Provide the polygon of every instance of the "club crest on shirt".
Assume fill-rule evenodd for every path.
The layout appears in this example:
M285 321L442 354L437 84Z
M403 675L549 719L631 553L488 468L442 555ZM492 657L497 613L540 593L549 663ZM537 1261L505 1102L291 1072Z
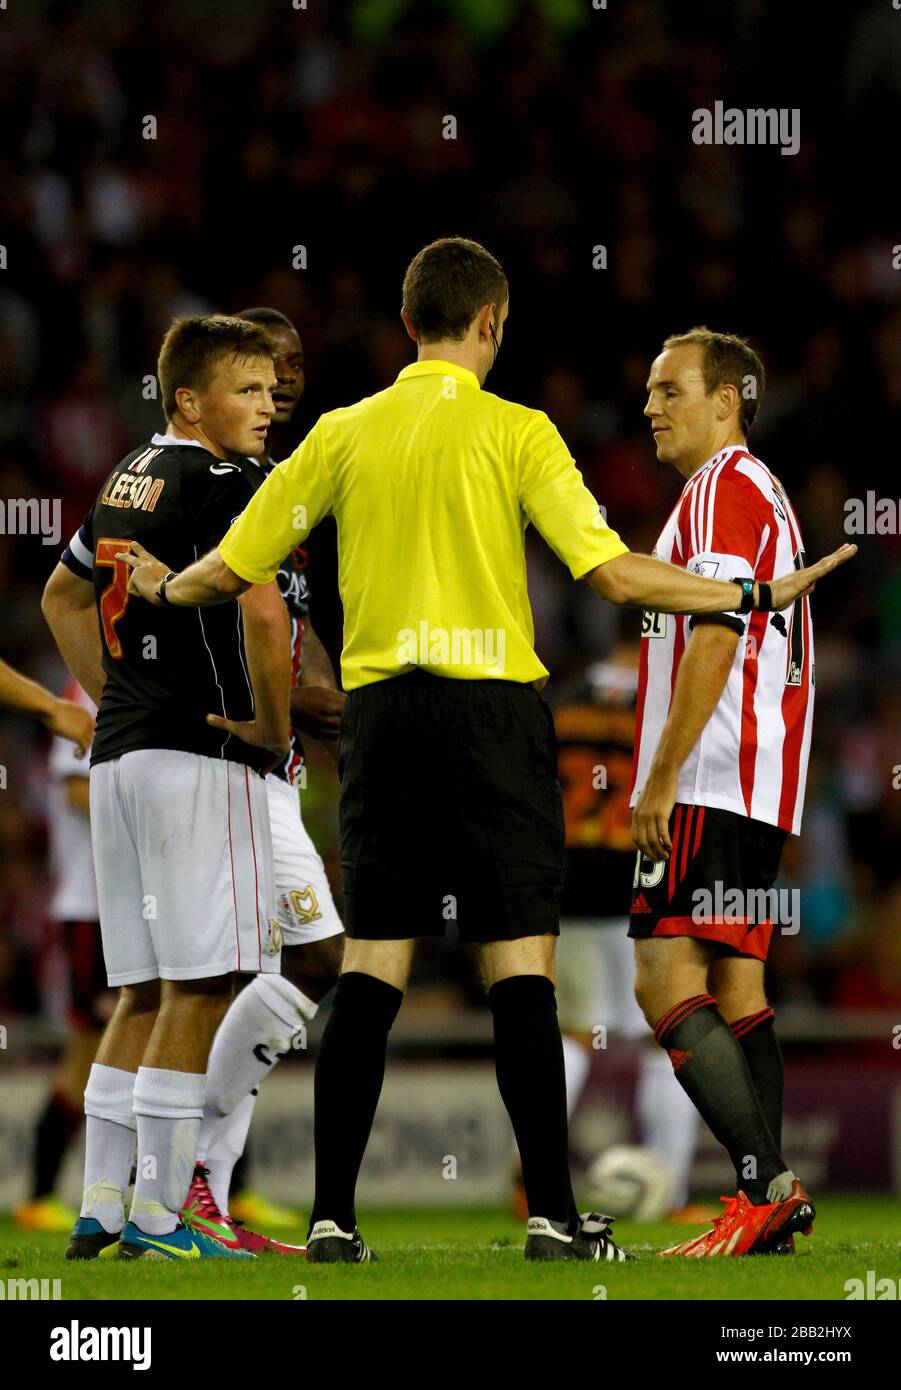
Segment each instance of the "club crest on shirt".
M301 889L281 893L280 902L283 911L288 914L297 925L306 926L322 917L316 892L312 885L308 885Z
M281 927L277 919L269 918L266 936L263 946L264 953L271 957L278 955L282 946L282 932Z

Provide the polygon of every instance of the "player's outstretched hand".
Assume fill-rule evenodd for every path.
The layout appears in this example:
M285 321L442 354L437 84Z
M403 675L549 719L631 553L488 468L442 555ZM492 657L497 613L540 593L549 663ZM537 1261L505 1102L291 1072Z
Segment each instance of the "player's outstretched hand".
M230 720L222 716L210 713L206 717L206 721L209 725L232 734L250 745L268 750L271 756L264 765L262 771L267 772L271 770L287 757L291 745L287 740L282 744L274 744L270 732L261 728L255 720L247 721Z
M141 597L155 606L161 606L157 591L162 580L169 571L169 567L158 560L137 541L130 541L127 548L116 554L115 558L126 562L131 568L127 589L129 595Z
M299 730L321 740L327 741L334 740L340 733L341 713L346 697L344 693L326 687L311 685L295 687L291 694L291 717L293 725Z
M852 558L857 552L857 546L853 544L845 544L813 565L793 572L771 582L773 610L785 610L800 596L804 596L812 592L816 582L832 571Z
M52 733L68 739L76 744L76 756L82 759L89 748L94 734L94 716L80 706L66 699L57 699L53 710L43 721L45 725Z

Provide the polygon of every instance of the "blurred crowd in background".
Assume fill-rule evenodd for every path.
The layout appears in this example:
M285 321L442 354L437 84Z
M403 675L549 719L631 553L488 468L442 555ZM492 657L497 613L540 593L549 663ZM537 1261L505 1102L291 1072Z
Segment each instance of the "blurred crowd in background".
M882 3L815 9L769 1L610 0L608 11L585 0L358 0L247 4L185 0L145 6L37 3L0 27L0 100L4 114L0 215L6 261L0 277L0 499L36 496L61 500L61 546L9 535L0 543L1 656L58 690L65 676L38 608L43 582L113 464L163 424L152 381L161 337L174 315L271 303L296 321L306 349L307 390L296 417L299 439L321 412L385 387L414 354L398 317L403 269L422 243L449 232L479 238L502 260L511 284L511 317L488 389L549 412L614 525L633 549L650 550L682 482L656 460L643 410L646 373L666 334L700 324L748 335L764 356L770 379L751 445L787 486L813 558L843 542L846 499L901 496L894 455L901 419L901 226L892 211L890 167L875 177L901 105L901 15ZM815 595L817 706L804 836L787 847L781 885L802 889L802 930L776 941L771 982L773 998L861 1008L901 1004L901 586L897 520L893 534L857 536L862 554ZM7 716L0 723L0 989L3 1012L56 1013L45 840L46 744L35 726ZM574 583L536 536L529 558L538 650L556 680L610 650L618 623L636 628ZM800 110L800 151L692 143L692 111L720 100L740 108L774 106ZM337 658L342 630L329 525L311 543L315 626ZM305 805L330 867L335 868L335 776L316 758Z

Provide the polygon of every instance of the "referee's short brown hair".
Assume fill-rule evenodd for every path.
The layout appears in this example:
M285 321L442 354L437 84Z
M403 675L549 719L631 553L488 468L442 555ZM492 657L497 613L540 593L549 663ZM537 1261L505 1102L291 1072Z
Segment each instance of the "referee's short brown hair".
M273 358L275 351L273 342L263 326L238 317L219 314L186 316L175 319L164 337L158 360L157 369L165 418L171 420L176 410L175 392L182 387L202 390L208 383L212 370L223 359L266 357Z
M701 347L703 355L702 368L705 390L708 395L717 387L724 384L734 385L739 395L739 423L746 438L750 431L763 398L765 386L765 373L762 360L746 339L733 334L718 332L699 325L685 333L672 335L664 341L663 350L681 346L694 345Z
M419 341L425 343L448 339L461 341L478 311L486 304L493 303L500 309L509 296L507 279L498 261L480 243L461 237L446 237L432 242L420 250L408 266L403 283L403 307L417 333Z

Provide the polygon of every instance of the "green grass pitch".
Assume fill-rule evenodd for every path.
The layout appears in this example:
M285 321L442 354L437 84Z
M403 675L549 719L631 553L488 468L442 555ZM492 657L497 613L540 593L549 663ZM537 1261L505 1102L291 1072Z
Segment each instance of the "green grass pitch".
M617 1238L641 1257L637 1263L624 1265L564 1264L527 1266L522 1255L524 1228L501 1210L384 1210L360 1213L361 1231L381 1258L374 1266L309 1266L303 1257L265 1256L253 1263L140 1261L65 1262L65 1237L20 1232L0 1217L0 1279L60 1278L62 1299L225 1300L589 1300L605 1296L609 1300L725 1299L844 1300L846 1280L875 1271L877 1278L901 1279L901 1210L891 1196L833 1196L820 1200L815 1233L810 1238L796 1237L796 1256L702 1261L654 1258L657 1249L693 1235L701 1228L616 1222Z

